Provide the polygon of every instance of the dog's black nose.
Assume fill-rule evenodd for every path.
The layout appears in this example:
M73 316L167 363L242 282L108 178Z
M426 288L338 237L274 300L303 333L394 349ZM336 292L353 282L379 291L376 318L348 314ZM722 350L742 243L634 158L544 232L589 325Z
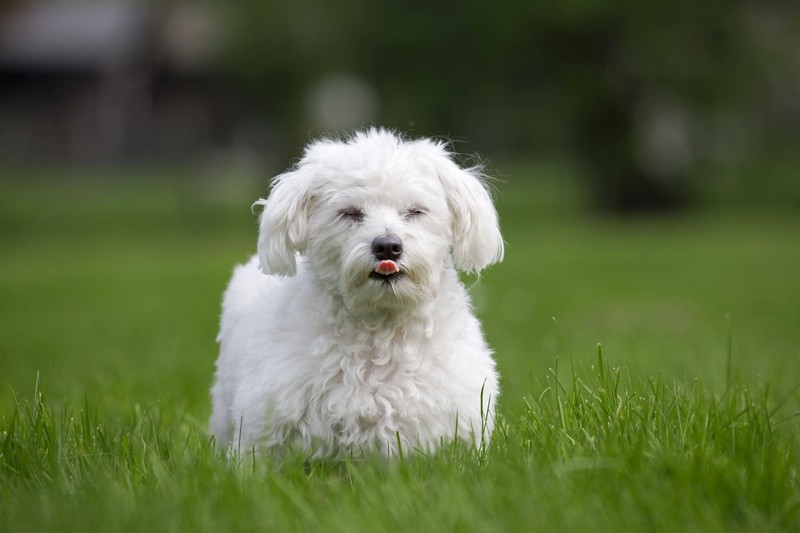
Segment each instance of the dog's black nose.
M396 260L402 255L403 249L402 240L398 237L394 235L384 235L374 239L372 243L372 251L377 260Z

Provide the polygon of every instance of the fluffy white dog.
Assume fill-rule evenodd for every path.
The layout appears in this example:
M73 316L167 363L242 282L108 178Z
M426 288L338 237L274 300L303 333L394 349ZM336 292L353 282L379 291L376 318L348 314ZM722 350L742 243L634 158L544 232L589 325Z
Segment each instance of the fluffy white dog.
M320 140L309 145L295 168L275 178L269 198L255 203L262 206L257 256L235 270L224 297L219 340L221 347L212 393L213 409L210 425L218 443L235 450L281 446L301 446L314 456L364 453L373 449L392 455L415 448L428 452L455 438L478 443L488 438L493 428L494 406L498 396L498 377L493 359L456 269L475 272L502 259L504 246L495 209L478 169L462 169L454 163L444 143L426 139L406 140L386 130L371 129L344 140Z

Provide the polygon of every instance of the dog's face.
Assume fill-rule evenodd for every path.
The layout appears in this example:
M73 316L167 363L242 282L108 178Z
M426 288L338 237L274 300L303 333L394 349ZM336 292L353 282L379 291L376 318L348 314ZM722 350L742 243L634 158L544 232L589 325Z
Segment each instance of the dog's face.
M335 287L349 309L371 310L397 307L403 304L417 304L435 295L442 269L447 261L452 232L449 222L449 214L441 185L435 180L428 179L420 169L409 166L408 168L352 169L329 180L321 180L321 190L309 207L309 231L306 257L326 287Z
M459 168L442 145L429 140L405 141L386 131L372 130L356 135L348 141L319 141L309 146L296 169L277 177L268 200L256 202L264 205L260 226L259 251L262 270L268 274L293 275L296 269L296 254L304 256L323 288L338 295L350 311L372 313L419 305L436 296L443 269L453 264L462 270L477 271L502 258L503 248L496 211L478 173Z

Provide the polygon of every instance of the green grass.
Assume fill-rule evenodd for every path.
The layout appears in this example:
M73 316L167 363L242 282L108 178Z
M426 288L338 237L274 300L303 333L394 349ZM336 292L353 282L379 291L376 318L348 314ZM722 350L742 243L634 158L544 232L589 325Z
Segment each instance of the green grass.
M255 229L248 205L262 189L247 183L134 174L106 179L28 175L0 182L0 531L171 530L225 531L231 529L357 531L401 530L796 531L800 526L800 394L800 282L800 217L791 212L747 211L686 214L671 218L618 220L583 214L574 198L576 191L561 176L530 183L511 177L500 188L499 205L508 244L506 261L486 272L472 293L502 374L501 420L488 451L455 444L428 458L407 449L406 460L387 463L376 458L307 464L301 455L279 462L247 456L230 463L215 450L205 430L220 295L233 265L253 252Z

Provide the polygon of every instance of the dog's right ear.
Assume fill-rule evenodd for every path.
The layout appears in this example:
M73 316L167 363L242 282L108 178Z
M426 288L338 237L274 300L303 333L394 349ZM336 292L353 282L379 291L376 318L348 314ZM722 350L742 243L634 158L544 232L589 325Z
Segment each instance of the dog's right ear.
M306 170L299 168L276 177L273 182L270 194L267 199L260 199L253 204L254 209L257 205L264 206L260 218L258 245L258 254L262 273L289 276L296 274L296 255L305 253L308 237L308 212L310 201L310 180Z

